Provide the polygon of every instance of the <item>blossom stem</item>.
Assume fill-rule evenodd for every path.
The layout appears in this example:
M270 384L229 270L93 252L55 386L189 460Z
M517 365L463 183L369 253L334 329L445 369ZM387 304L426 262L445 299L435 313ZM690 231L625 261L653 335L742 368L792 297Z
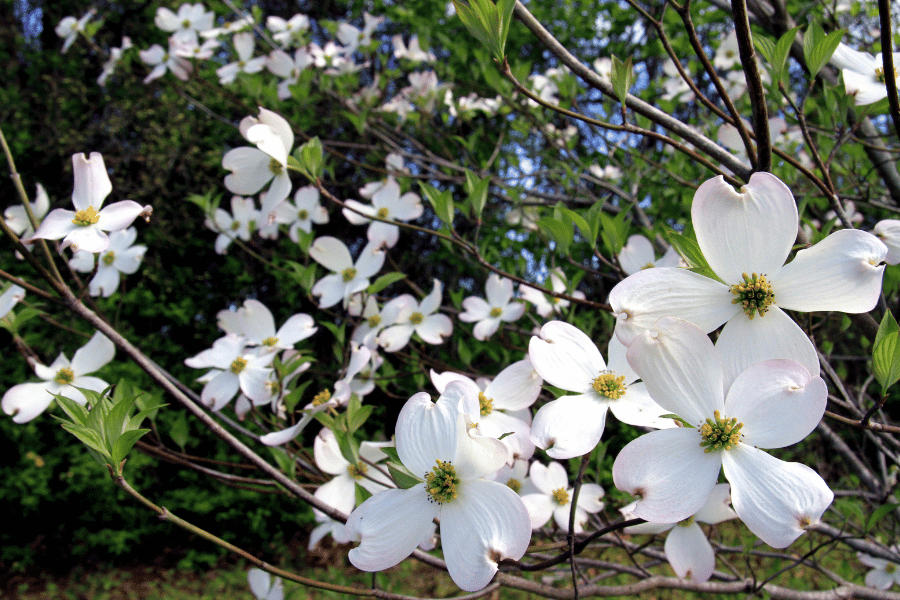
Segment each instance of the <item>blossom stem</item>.
M878 0L881 35L882 59L885 77L884 81L886 86L891 118L896 132L900 136L900 99L898 99L898 92L896 78L896 72L892 53L893 47L891 23L891 15L890 0Z
M772 151L764 89L756 60L755 52L752 40L748 14L746 0L732 0L731 4L735 23L735 29L742 66L746 77L748 94L751 102L757 145L757 160L753 163L755 172L767 172L771 170L772 162Z

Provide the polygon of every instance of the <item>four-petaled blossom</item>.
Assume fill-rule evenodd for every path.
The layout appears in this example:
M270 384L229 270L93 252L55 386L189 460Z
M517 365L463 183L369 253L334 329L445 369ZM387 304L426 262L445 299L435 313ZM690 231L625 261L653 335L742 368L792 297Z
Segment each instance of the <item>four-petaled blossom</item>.
M459 319L464 322L476 322L473 331L475 338L479 340L486 340L497 331L501 322L513 322L523 316L526 304L512 301L513 291L513 282L492 272L486 283L486 292L487 300L476 296L471 296L464 299L462 305L465 310L459 314Z
M451 382L435 404L427 393L419 393L410 398L401 411L396 425L396 448L401 461L412 473L423 476L425 481L405 490L386 490L374 495L352 512L347 522L347 532L361 544L349 552L350 563L363 571L380 571L398 563L410 554L428 533L433 519L439 519L443 553L450 576L465 591L479 591L491 581L502 559L521 559L530 541L531 528L528 513L519 496L504 484L484 479L497 471L505 463L507 450L500 440L481 436L476 421L479 408L477 399L466 393L460 384Z
M865 575L865 584L871 587L883 590L887 590L896 584L900 584L900 562L891 561L881 558L871 556L862 552L858 552L857 555L859 561L872 569ZM896 553L900 554L900 546L894 545L891 549Z
M217 315L219 327L228 333L243 336L246 344L260 346L267 352L294 348L297 343L313 335L317 330L313 318L304 313L293 314L276 332L274 317L271 312L263 303L249 298L238 311L222 310Z
M794 361L784 359L760 361L739 374L731 383L726 383L723 366L728 359L696 325L669 316L658 321L653 330L642 333L629 348L627 358L656 402L682 419L686 426L650 432L629 443L617 456L612 470L616 487L639 498L632 510L634 516L658 523L678 522L697 513L712 493L721 469L730 483L734 510L752 532L772 547L785 548L821 517L834 495L817 473L804 464L784 462L759 449L783 448L801 441L814 429L823 416L827 400L826 382Z
M395 324L384 329L377 337L378 344L384 347L386 352L394 352L404 347L409 341L414 332L425 342L431 344L441 344L452 332L452 321L445 315L438 313L442 297L442 284L439 279L434 279L434 286L432 292L419 303L414 302L407 302L400 306L395 318Z
M10 388L4 395L1 402L4 413L12 416L15 423L24 423L33 419L44 411L54 399L53 394L60 394L85 406L87 399L77 388L85 388L99 393L109 386L105 381L88 375L104 366L112 360L115 350L113 343L100 332L96 332L88 343L76 351L71 362L61 353L49 367L35 362L34 367L36 375L44 381L37 383L23 383Z
M131 200L120 201L101 209L106 196L111 192L112 186L101 154L93 151L88 159L82 152L72 156L74 176L74 188L72 196L75 212L63 209L55 209L49 213L30 239L25 241L31 242L37 239L63 239L62 247L70 247L96 253L105 251L109 245L109 238L106 232L117 231L127 228L139 216L149 217L153 209L149 206L142 206Z
M77 38L79 32L83 32L87 23L94 15L96 11L92 8L80 18L76 20L75 17L69 16L63 18L57 25L54 32L60 37L64 38L64 44L62 49L62 53L66 53L67 51Z
M402 36L398 34L391 39L394 46L394 56L399 59L405 59L412 62L435 61L435 55L430 51L424 51L420 46L419 40L417 35L413 35L410 39L408 47L404 42Z
M681 267L681 259L674 247L670 247L661 258L656 259L653 246L649 239L642 235L632 235L628 239L618 256L619 263L626 275L631 275L647 268L660 267Z
M4 212L4 219L7 225L12 231L23 239L27 239L33 236L34 229L29 218L24 205L15 205L7 208ZM36 193L30 207L34 217L38 223L42 220L49 210L49 198L43 186L39 182L36 187ZM16 254L17 258L22 258L22 256L17 250ZM31 244L25 244L27 249L31 249Z
M574 490L568 483L568 476L563 465L554 461L547 466L535 461L531 466L530 472L531 482L539 490L535 493L524 495L522 499L530 515L532 528L537 529L542 528L552 517L561 531L569 531L569 521L571 510L571 501ZM598 513L606 505L602 502L605 492L601 486L591 483L582 483L575 508L574 534L582 533L590 514Z
M309 252L310 257L334 273L319 280L312 288L312 294L319 297L319 308L328 308L343 300L343 306L347 306L351 296L366 289L369 285L369 278L380 270L385 260L385 253L376 244L370 243L363 248L356 262L352 260L349 250L343 242L331 236L324 236L316 239L311 246Z
M737 514L730 508L730 484L716 484L708 499L695 515L676 523L644 523L626 528L625 532L629 534L657 534L669 532L665 542L664 549L668 561L679 578L702 583L709 580L715 567L715 555L706 535L697 523L715 524L728 520L737 518ZM636 503L632 503L620 509L625 519L634 518L632 510Z
M256 227L259 213L252 198L245 198L238 196L233 196L231 202L232 214L221 208L216 208L213 217L205 219L205 225L212 230L219 233L215 241L215 251L219 254L225 254L232 241L238 239L249 242L252 232Z
M233 41L235 50L238 56L238 60L218 68L216 72L222 85L233 83L239 73L245 73L250 74L260 72L264 67L267 59L265 55L259 56L253 59L253 54L255 43L253 32L242 32L234 34Z
M309 29L310 23L308 16L301 13L297 13L288 20L282 18L277 16L268 16L266 22L266 26L272 34L272 39L283 46L290 46L297 35Z
M842 71L846 93L854 96L856 105L869 105L887 97L884 68L881 53L873 55L855 50L844 44L840 43L832 55L829 62ZM893 58L895 69L893 76L895 80L899 77L895 66L900 64L900 53L894 53Z
M608 352L609 364L605 362L598 349L588 336L572 325L559 321L551 321L541 328L540 337L532 337L529 346L529 356L535 369L547 383L579 394L574 396L563 396L541 407L532 421L531 440L539 447L546 449L549 456L560 459L570 458L590 452L599 441L604 430L608 409L621 421L634 425L660 428L673 427L672 420L660 417L668 412L651 400L644 383L634 383L639 377L628 364L625 355L626 348L614 337L610 340Z
M793 196L785 184L769 173L755 172L739 194L720 175L702 184L695 194L691 215L699 247L719 281L682 268L649 268L626 278L610 291L609 302L617 319L616 336L627 345L664 315L682 318L709 332L725 324L717 343L720 348L727 347L726 384L750 365L761 360L780 358L794 359L816 376L820 368L815 347L800 327L782 310L868 312L875 306L881 291L886 248L874 235L858 230L837 230L811 248L799 251L790 263L784 264L796 239L799 217Z
M521 285L520 290L523 299L534 305L539 315L543 317L547 317L551 314L561 312L570 305L570 301L552 296L548 296L536 289L529 286ZM568 287L565 280L565 276L561 269L556 268L550 271L549 278L553 293L567 293ZM570 295L575 298L584 299L585 297L584 293L578 290L574 290Z
M201 402L215 411L220 410L240 391L256 404L267 403L271 398L271 390L267 384L271 373L269 366L274 357L274 353L251 351L246 350L246 342L243 338L230 334L215 341L212 347L184 361L187 366L194 368L212 368L202 379L207 383L201 393Z
M120 281L120 273L129 274L135 273L139 267L147 250L147 245L133 245L137 236L136 228L130 227L124 230L112 232L109 237L109 246L107 250L99 254L96 273L89 283L89 292L91 296L97 296L110 297L118 288ZM68 264L78 272L91 273L95 266L95 255L84 250L78 250Z
M367 205L351 199L345 202L346 207L342 212L349 222L356 225L370 223L367 233L368 241L376 243L382 243L390 248L394 247L399 239L399 227L393 224L372 220L368 216L398 221L409 221L419 218L424 210L420 197L411 191L401 196L399 185L393 178L389 178L372 196L372 205Z
M167 71L171 71L177 77L182 80L187 80L193 68L190 62L185 58L178 55L177 50L179 43L170 39L168 52L162 48L159 44L155 44L146 50L139 51L139 56L143 62L154 67L142 82L146 83L163 76Z
M154 19L156 26L164 31L171 32L173 38L181 42L187 42L196 45L198 41L198 33L212 28L215 15L213 11L206 11L202 3L191 4L185 3L180 6L177 14L165 7L159 7Z

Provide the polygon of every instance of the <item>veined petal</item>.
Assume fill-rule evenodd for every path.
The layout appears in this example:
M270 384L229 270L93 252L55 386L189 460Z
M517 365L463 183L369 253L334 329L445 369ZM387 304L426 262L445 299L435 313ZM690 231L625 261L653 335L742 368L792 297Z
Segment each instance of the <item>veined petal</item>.
M367 278L372 276L378 272L383 266L385 259L385 252L381 248L379 243L369 242L362 250L355 264L359 276Z
M104 366L112 360L115 353L115 345L104 335L97 331L85 345L75 352L71 363L71 367L76 377L90 374Z
M661 407L652 399L643 382L628 384L625 394L616 400L610 400L609 407L613 414L618 420L632 425L662 429L676 426L674 421L670 418L660 418L666 414L670 414L670 411Z
M729 390L725 405L725 415L744 424L742 442L761 448L781 448L801 441L814 429L823 416L827 402L827 386L821 378L813 375L799 363L784 359L766 361L754 364L738 376Z
M701 440L698 430L677 427L649 432L626 445L616 458L613 468L613 476L616 487L637 497L638 501L632 511L635 516L652 522L675 523L693 515L703 506L715 486L722 461L722 451L706 453L700 445Z
M609 296L609 302L617 319L615 333L627 347L643 331L650 329L661 317L674 316L695 324L707 333L717 328L740 311L740 307L731 303L733 296L726 285L688 270L677 268L655 268L644 270L628 277L614 287Z
M606 368L606 364L593 341L579 329L567 323L559 321L551 321L541 328L540 337L532 337L529 343L529 357L535 369L542 378L552 385L567 390L582 393L590 393L592 383Z
M530 360L526 358L510 365L502 370L487 386L484 391L486 396L493 399L495 409L510 410L520 410L531 406L539 396L542 384L542 379L534 368Z
M287 156L288 150L284 145L281 139L272 127L263 123L258 123L247 129L245 136L248 141L254 144L262 151L283 165L287 165Z
M345 468L343 474L337 476L319 487L315 493L315 497L345 514L351 514L356 502L355 493L355 483L353 479L349 477Z
M345 286L341 274L335 273L324 277L317 282L313 287L311 291L314 296L319 296L319 308L328 308L340 302L344 297L344 292Z
M619 263L625 273L629 275L639 272L648 265L653 265L655 258L655 253L651 242L644 235L632 235L628 239L618 256Z
M766 543L775 548L786 548L811 525L818 523L821 516L833 500L833 494L821 477L806 465L781 461L758 449L746 444L740 444L731 450L724 452L723 461L724 474L732 485L732 503L738 515L751 531Z
M108 248L109 240L108 235L101 230L97 225L92 225L88 226L76 226L64 239L61 248L72 246L74 250L83 250L95 253L105 252Z
M497 562L507 558L518 560L524 555L531 537L531 523L528 512L519 496L505 485L485 480L465 481L456 500L442 506L440 512L442 545L449 573L454 582L464 591L478 591L490 582L497 570Z
M627 354L628 362L641 377L651 397L657 404L697 426L716 411L724 409L724 392L720 359L710 339L698 327L680 319L668 317L657 321L653 331L645 332L632 343Z
M432 402L430 396L423 391L411 397L402 408L397 421L396 430L396 448L401 461L415 476L423 477L432 470L437 460L447 461L456 458L458 437L457 420L459 413L457 403L452 402L449 396L441 395L436 403Z
M80 227L73 222L75 216L75 212L63 209L53 209L41 223L38 228L30 238L22 241L25 243L32 243L37 239L45 239L56 240L61 239Z
M456 453L452 460L457 474L461 479L466 480L488 477L500 469L503 465L512 460L510 451L504 442L498 439L481 434L476 422L471 422L476 416L471 414L467 415L459 414L457 421L457 444ZM458 384L454 383L447 387L451 389Z
M727 482L716 485L705 504L694 516L697 521L710 524L716 524L723 521L737 518L737 515L730 506L731 499L730 494L730 486Z
M116 231L125 229L131 225L138 216L149 215L152 211L151 206L143 206L131 200L123 200L107 206L99 211L99 219L96 226L104 231Z
M239 389L239 381L238 376L228 371L221 371L212 378L204 387L201 393L201 402L214 411L218 411L228 403L237 393Z
M490 317L478 321L473 329L473 335L477 340L484 341L488 339L496 332L499 327L500 322L500 318L490 318Z
M342 455L336 438L333 431L327 428L323 428L314 440L314 458L317 466L323 471L331 475L339 475L347 472L348 462Z
M695 522L685 526L677 525L671 529L664 545L666 557L675 572L679 578L699 582L707 582L715 567L715 558L713 550L701 528Z
M405 490L386 490L373 495L351 513L346 524L348 537L360 541L360 545L349 552L350 563L363 571L379 571L393 566L411 554L429 532L432 520L437 515L441 505L431 502L423 483Z
M501 307L509 303L513 293L513 281L501 277L493 272L488 278L486 285L486 294L487 300L492 306Z
M294 142L294 135L288 121L278 114L260 106L260 112L259 121L270 126L281 140L282 144L286 150L286 152L290 152Z
M535 493L533 494L527 494L521 497L524 504L529 514L532 529L538 529L543 526L550 520L557 505L547 493Z
M759 172L752 175L748 184L738 193L720 176L707 181L697 190L691 210L692 218L699 246L713 271L728 284L735 284L741 281L743 273L772 274L783 265L796 238L799 218L794 198L789 188L778 178L768 173Z
M443 343L445 337L448 337L452 332L452 322L448 316L441 314L430 314L419 325L415 326L415 331L424 342L431 344L439 344Z
M850 313L868 312L874 308L881 292L884 266L879 266L887 254L887 247L873 235L859 230L842 229L834 232L813 247L799 251L793 261L769 278L775 294L775 301L781 308L806 312L813 311L838 311Z
M476 322L488 318L491 310L490 304L482 298L475 296L471 296L463 299L462 306L464 311L459 314L459 319L464 322Z
M364 204L352 199L349 199L345 201L346 208L341 211L350 224L359 225L371 222L372 220L360 214L360 212L369 215L374 215L376 211L374 207L371 205ZM349 210L349 208L353 208L355 210Z
M273 174L269 168L271 157L259 149L244 146L229 150L223 157L222 164L224 169L232 171L224 180L226 188L233 193L243 195L252 195L260 191L264 185L272 179Z
M566 459L585 454L593 449L599 441L604 429L608 404L597 399L590 395L584 394L575 396L564 396L546 404L540 408L534 418L531 428L531 440L537 446L546 450L549 456L559 459Z
M346 269L354 266L350 253L346 245L339 239L329 236L323 236L316 239L310 247L309 251L310 257L326 268L336 273L340 273Z
M74 182L74 186L72 198L76 210L84 210L91 206L98 211L106 198L113 189L101 154L97 152L92 152L89 159L83 152L72 155Z
M771 306L765 315L758 315L752 320L743 315L738 315L727 323L720 334L715 346L722 362L724 387L728 389L739 374L757 362L774 359L790 359L798 362L814 375L819 375L819 361L814 345L806 334L791 317L776 306Z

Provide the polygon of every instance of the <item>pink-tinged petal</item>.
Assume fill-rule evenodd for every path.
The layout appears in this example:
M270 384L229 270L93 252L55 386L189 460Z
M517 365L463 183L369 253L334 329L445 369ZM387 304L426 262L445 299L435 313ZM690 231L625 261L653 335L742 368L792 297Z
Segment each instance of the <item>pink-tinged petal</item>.
M643 331L650 329L661 317L674 316L695 324L707 333L717 328L740 311L739 307L731 303L734 297L726 286L719 282L687 270L678 268L655 268L644 270L628 277L614 287L609 296L609 302L617 319L615 333L627 347Z
M727 323L720 334L716 345L722 364L725 389L729 388L736 377L750 366L761 361L775 359L790 359L799 363L814 375L819 375L819 361L814 345L804 331L795 323L793 319L776 306L771 306L764 316L757 315L752 320L743 315L738 315Z
M440 512L442 545L449 573L454 582L464 591L478 591L490 582L497 570L497 562L507 558L517 560L524 555L531 537L531 523L528 512L519 496L505 485L485 480L472 480L464 483L456 500L442 506Z
M493 306L500 307L504 306L511 300L513 293L513 282L494 273L488 277L486 284L486 294L488 303Z
M773 273L783 265L796 238L799 218L792 192L780 179L768 173L759 172L752 175L750 181L739 193L720 176L707 181L696 191L691 211L692 218L699 246L713 271L728 284L735 284L741 281L742 273Z
M100 209L105 199L113 189L101 154L97 152L92 152L89 159L83 152L72 155L74 182L74 186L72 198L76 210L84 210L91 206L96 210Z
M823 416L827 402L827 386L821 378L812 374L800 364L790 360L781 359L766 361L754 364L738 376L729 390L725 405L725 416L744 424L742 442L761 448L780 448L799 442L812 432Z
M686 526L678 525L672 528L666 540L664 548L667 559L678 577L683 579L702 583L708 581L715 567L715 558L713 550L701 528L695 522Z
M868 312L875 307L881 292L884 266L880 265L887 254L887 247L873 235L859 230L842 229L834 232L813 247L799 251L793 261L769 278L775 294L775 302L784 309L803 311L838 311L850 313Z
M724 390L722 380L722 368L718 354L708 336L696 326L680 319L668 317L658 321L653 331L645 332L632 343L627 354L628 362L641 377L652 399L659 405L694 425L698 425L713 415L714 411L724 409Z
M30 238L22 241L26 243L31 243L35 240L42 239L58 240L68 235L80 227L73 222L75 216L75 212L63 209L53 209L41 223L38 228Z
M419 325L415 327L415 331L424 342L431 344L440 344L444 342L444 338L448 337L452 332L452 322L448 316L441 314L433 314L426 317Z
M359 277L369 278L381 270L386 257L385 253L378 243L369 242L361 251L355 265Z
M5 414L13 416L13 421L20 424L30 421L42 413L50 404L55 399L47 389L47 383L23 383L14 386L5 392L0 403Z
M755 535L774 548L786 548L811 525L818 523L821 516L833 500L833 494L821 477L806 465L781 461L758 449L746 444L740 444L732 450L723 452L723 466L724 474L731 484L733 506L739 517Z
M529 359L525 358L510 365L501 371L487 386L484 391L486 396L493 399L495 409L516 411L528 408L535 402L541 392L542 380Z
M697 429L676 427L652 432L644 435L626 445L616 458L613 468L613 477L616 487L637 497L638 501L632 511L635 516L652 522L675 523L693 515L703 506L715 486L722 462L721 452L705 453L700 445L701 439Z
M546 493L536 493L534 494L527 494L521 497L524 504L529 514L532 529L538 529L545 525L553 516L554 511L557 506L556 502Z
M640 271L649 265L652 266L655 260L655 252L651 242L644 235L633 235L628 238L627 242L618 256L619 263L623 271L628 275L636 273Z
M228 151L223 157L222 162L223 168L233 172L225 177L224 182L227 189L233 193L243 195L253 195L260 191L266 183L272 179L273 174L269 167L271 161L271 157L257 148L245 147L239 147Z
M424 479L425 475L430 472L438 460L444 461L453 460L457 452L457 418L459 417L458 404L452 401L450 397L442 394L436 403L432 402L430 396L423 391L411 397L402 408L397 421L396 430L396 448L401 461L413 474Z
M694 516L697 521L710 524L716 524L728 520L737 518L737 515L730 506L731 501L730 490L730 485L726 483L722 483L716 485L707 501L704 505Z
M589 392L593 381L606 368L606 364L593 341L579 329L567 323L552 320L541 328L540 337L532 337L529 344L529 357L536 371L548 383L566 390L583 393Z
M672 411L662 408L652 399L643 382L629 384L625 393L618 400L609 400L609 407L613 414L618 420L632 425L662 429L677 426L672 418L662 418L662 415L668 414Z
M149 216L152 212L151 206L143 206L131 200L125 200L111 204L99 211L99 219L96 225L100 230L112 232L125 229L130 226L137 217L142 216Z
M229 371L222 371L213 377L204 387L201 393L201 402L214 411L218 411L228 403L237 393L239 389L239 380L237 376Z
M115 345L104 335L98 331L92 337L85 345L75 352L71 364L71 368L77 377L89 374L103 367L113 359L115 352Z
M353 261L346 245L338 239L330 236L323 236L316 239L310 247L309 251L310 257L326 268L336 273L340 273L346 269L353 267Z
M423 483L405 490L386 490L372 496L350 514L346 526L348 538L360 541L360 545L349 552L349 560L357 568L366 571L379 571L393 566L409 556L430 531L432 519L437 515L441 505L431 502Z
M600 401L589 394L574 396L563 396L541 407L535 416L531 428L531 440L537 446L546 450L548 455L557 459L566 459L585 454L593 449L599 441L604 429L608 404Z
M484 299L476 296L470 296L463 300L462 305L464 311L460 313L458 318L464 322L474 322L489 318L491 307Z
M500 321L498 318L489 318L478 321L473 329L473 335L477 340L484 341L488 339L496 332L499 327Z
M372 222L370 221L372 220L358 213L362 213L368 215L375 215L376 211L373 206L361 203L355 200L350 199L345 201L345 205L355 210L349 210L348 208L344 208L342 212L346 219L353 225L361 225Z
M433 288L429 295L424 298L419 305L419 311L424 315L435 313L440 308L442 297L442 291L443 283L438 279L434 277L433 284Z

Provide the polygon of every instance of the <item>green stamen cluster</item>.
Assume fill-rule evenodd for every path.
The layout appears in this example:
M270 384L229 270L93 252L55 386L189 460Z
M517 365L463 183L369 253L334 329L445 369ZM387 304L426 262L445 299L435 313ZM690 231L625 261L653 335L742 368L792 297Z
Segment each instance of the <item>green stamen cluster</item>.
M242 357L240 357L235 359L232 363L230 367L231 372L236 375L241 373L248 364L248 360Z
M309 215L309 212L305 209L300 209L297 214L298 219L300 220L304 220L308 219Z
M280 175L283 171L284 167L277 159L271 158L269 166L269 170L275 175Z
M237 221L232 222L232 223L230 227L232 231L237 231L240 227L240 223Z
M884 70L881 66L875 69L876 79L882 83L886 83L885 79L886 81ZM895 80L898 76L897 71L895 67L894 72Z
M59 370L54 378L55 382L60 385L67 385L72 383L74 379L74 373L72 369L65 367Z
M699 428L699 432L703 440L700 444L705 449L706 454L719 449L730 450L736 446L740 441L741 435L740 431L744 423L738 423L736 418L729 419L721 417L720 413L717 409L714 413L714 419L707 418L705 423Z
M689 517L677 523L679 524L676 525L683 527L688 527L693 524L695 521L694 515Z
M103 263L108 266L111 266L115 260L116 257L114 251L110 251L105 254L102 258Z
M423 321L424 317L421 312L413 312L409 318L409 322L414 325L418 325Z
M357 273L356 269L352 267L348 267L342 271L342 278L344 282L348 282L352 281L355 277Z
M498 307L495 307L490 310L489 315L490 317L495 318L500 317L502 313L502 309Z
M897 565L893 563L887 563L884 568L884 572L888 574L892 574L896 572L897 570Z
M376 213L377 218L386 219L389 217L389 211L386 207L382 207L381 209L380 207Z
M506 486L513 490L514 492L519 493L522 486L522 482L514 478L510 478L506 483Z
M375 314L368 318L368 324L370 328L374 328L378 326L381 322L382 318L380 314Z
M645 269L655 268L655 266L652 262L648 262L648 263L641 267L641 270L647 270Z
M552 498L558 505L562 506L566 506L569 502L569 495L564 488L560 488L552 491Z
M480 405L480 412L481 416L486 416L490 414L493 410L493 399L485 396L483 392L479 392L478 397Z
M77 225L82 226L87 226L95 224L99 221L99 214L92 205L87 208L88 209L77 211L72 222Z
M613 400L618 399L627 392L627 387L623 384L624 380L624 375L616 377L615 373L607 371L602 373L592 381L592 386L593 390L606 397Z
M330 400L331 394L329 390L325 390L315 395L311 403L315 407L319 406Z
M443 461L437 460L436 465L431 472L425 475L425 480L426 490L430 496L431 500L440 504L447 503L455 499L458 495L458 488L460 481L450 461Z
M757 312L761 316L765 315L770 305L774 304L775 298L774 291L764 275L758 275L754 273L750 276L742 274L743 282L731 286L730 290L736 297L731 303L741 305L745 314L752 320Z
M352 464L348 465L347 470L349 474L353 479L357 480L361 480L368 471L368 466L361 461L356 464Z
M262 345L267 347L271 347L276 345L278 341L278 337L268 337L262 341Z

